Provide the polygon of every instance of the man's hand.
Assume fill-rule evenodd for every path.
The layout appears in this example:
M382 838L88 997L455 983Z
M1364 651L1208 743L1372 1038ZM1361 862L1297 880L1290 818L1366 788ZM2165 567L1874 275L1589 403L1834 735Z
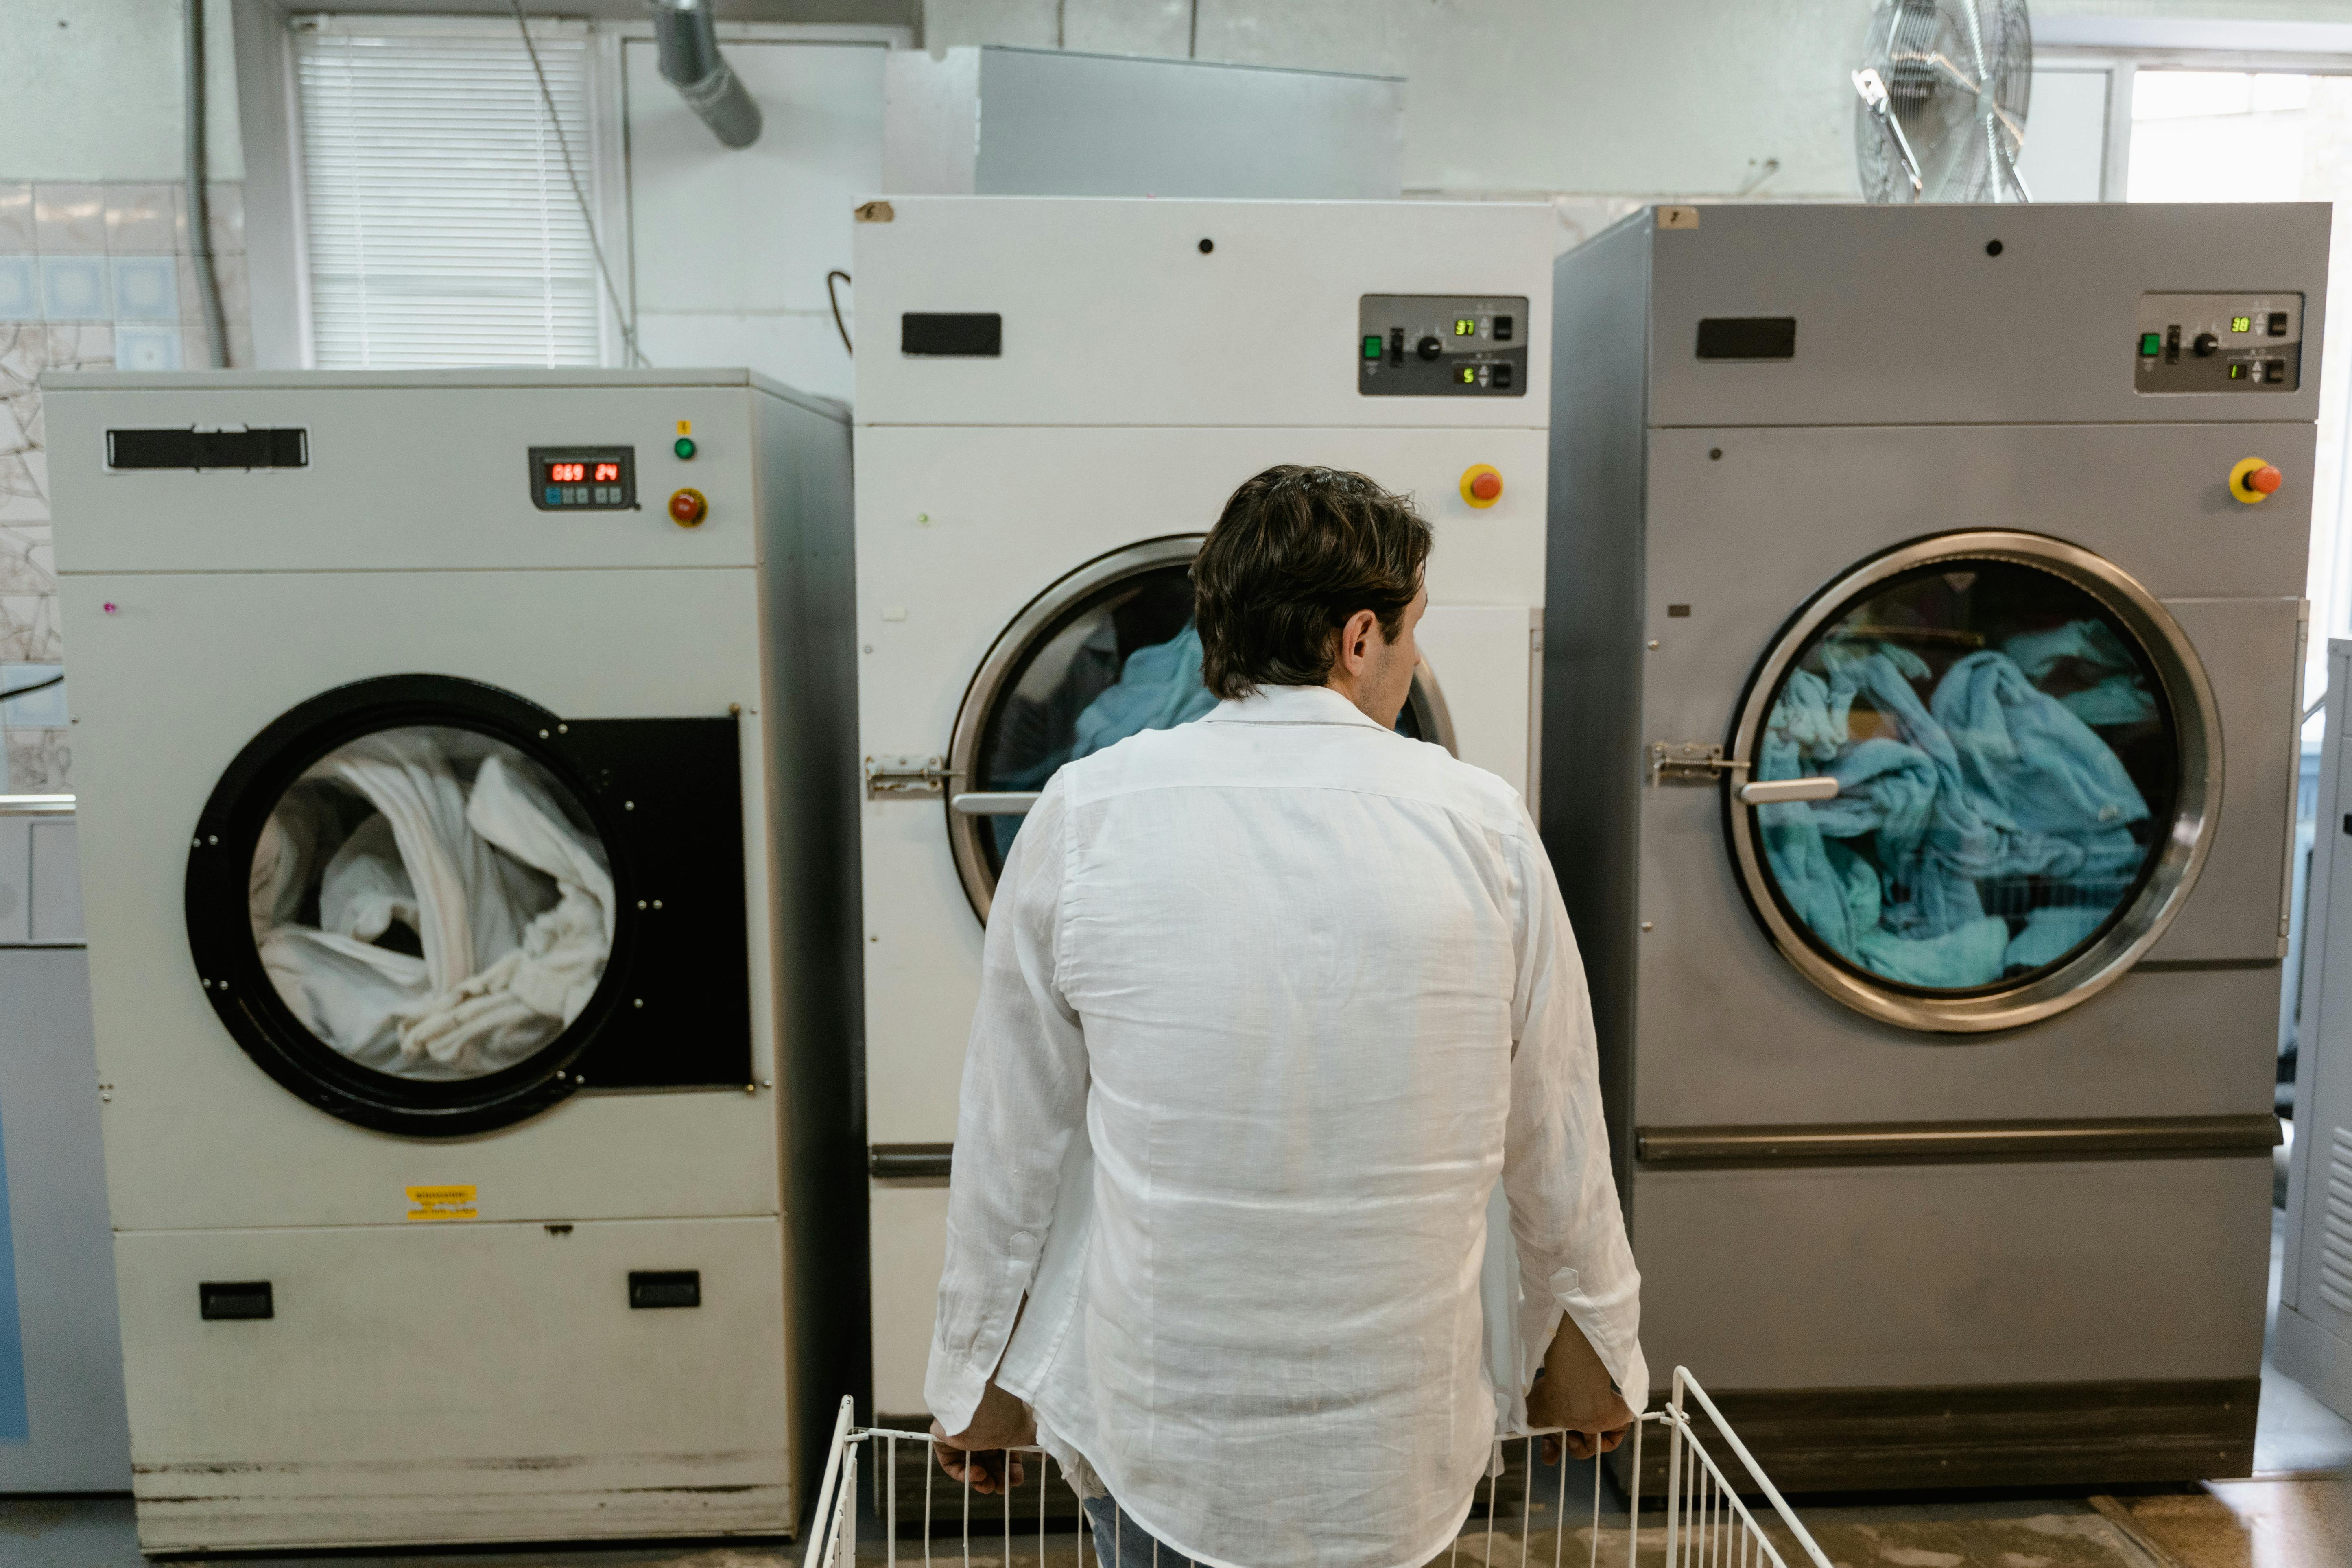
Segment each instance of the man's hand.
M987 1496L1008 1491L1023 1483L1026 1473L1019 1457L1006 1450L1033 1445L1035 1437L1034 1416L1022 1401L1001 1389L992 1378L968 1426L962 1433L949 1435L936 1419L931 1426L937 1457L944 1472L957 1482L969 1482L974 1491Z
M1575 1458L1587 1460L1621 1445L1635 1418L1633 1411L1612 1386L1606 1369L1572 1318L1564 1316L1527 1401L1528 1424L1532 1428L1566 1427L1567 1452ZM1543 1438L1542 1458L1546 1465L1559 1462L1562 1441L1558 1435Z

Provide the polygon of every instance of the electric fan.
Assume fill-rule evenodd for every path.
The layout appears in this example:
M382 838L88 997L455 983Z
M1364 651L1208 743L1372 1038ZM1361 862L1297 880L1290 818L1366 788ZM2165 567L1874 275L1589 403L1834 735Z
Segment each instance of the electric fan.
M1863 67L1851 74L1857 93L1856 145L1862 189L1871 202L1881 203L2031 200L2015 163L2023 142L2031 80L2031 29L2024 0L1884 0L1872 17Z

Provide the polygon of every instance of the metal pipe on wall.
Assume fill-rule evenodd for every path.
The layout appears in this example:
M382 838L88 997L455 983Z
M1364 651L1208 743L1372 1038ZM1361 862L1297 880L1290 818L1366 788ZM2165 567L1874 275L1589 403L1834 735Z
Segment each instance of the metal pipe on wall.
M756 142L762 129L761 112L719 50L711 15L705 0L653 0L660 72L725 146L740 149Z

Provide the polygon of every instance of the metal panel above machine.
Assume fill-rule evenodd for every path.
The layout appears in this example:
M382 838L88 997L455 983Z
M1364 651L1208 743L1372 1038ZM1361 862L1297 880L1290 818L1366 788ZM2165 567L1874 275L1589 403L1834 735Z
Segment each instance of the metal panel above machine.
M1401 194L1404 80L1400 78L1000 47L894 51L886 64L883 189L904 194L1195 197L1354 200L1393 199Z

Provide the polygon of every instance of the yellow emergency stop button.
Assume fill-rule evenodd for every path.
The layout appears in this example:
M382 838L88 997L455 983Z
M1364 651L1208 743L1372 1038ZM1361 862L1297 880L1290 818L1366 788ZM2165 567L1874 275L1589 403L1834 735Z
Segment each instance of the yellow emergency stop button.
M2258 456L2241 459L2230 471L2229 489L2233 498L2245 504L2258 504L2282 487L2284 477L2282 471L2268 460Z
M1473 508L1481 509L1491 507L1501 498L1504 487L1500 472L1490 465L1477 464L1466 468L1461 476L1459 489L1463 500Z

